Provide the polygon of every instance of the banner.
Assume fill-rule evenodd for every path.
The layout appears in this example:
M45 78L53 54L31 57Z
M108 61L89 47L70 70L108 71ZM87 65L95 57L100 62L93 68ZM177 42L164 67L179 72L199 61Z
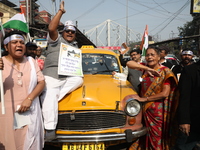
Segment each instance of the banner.
M200 1L198 0L191 0L191 14L198 13L200 13Z
M74 76L83 76L82 67L82 54L80 49L76 48L66 44L62 43L61 42L60 49L58 65L58 73L59 75Z

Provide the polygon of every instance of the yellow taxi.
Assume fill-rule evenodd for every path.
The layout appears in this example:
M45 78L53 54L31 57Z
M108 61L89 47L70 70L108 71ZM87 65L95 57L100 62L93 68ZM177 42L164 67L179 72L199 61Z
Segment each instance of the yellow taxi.
M128 81L115 78L113 78L112 71L122 73L122 69L117 54L112 51L103 49L98 49L90 46L82 47L82 67L84 75L84 83L81 87L64 97L59 103L59 112L57 128L57 139L51 142L52 144L57 145L63 150L101 150L108 149L111 147L116 146L114 149L117 150L116 145L120 145L133 142L140 137L146 134L147 130L142 123L142 104L133 98L136 93L131 85Z

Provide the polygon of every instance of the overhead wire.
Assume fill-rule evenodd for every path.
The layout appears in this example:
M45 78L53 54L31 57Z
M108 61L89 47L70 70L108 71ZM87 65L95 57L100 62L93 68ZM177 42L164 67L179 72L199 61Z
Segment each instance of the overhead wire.
M52 11L51 11L43 5L40 1L41 0L36 1L41 5L39 6L41 6L52 15L53 14ZM50 0L50 1L51 1L52 0Z
M141 2L135 1L133 0L132 3L133 1L135 2L139 5L142 5L144 7L148 8L148 9L141 11L133 8L129 6L128 8L134 10L138 12L134 14L128 16L129 18L137 15L142 13L143 14L150 16L151 16L158 18L162 18L163 20L163 16L153 15L150 13L144 13L150 10L153 10L159 12L159 14L163 14L164 16L165 17L166 17L166 13L165 15L162 10L158 9L157 8L156 10L157 6L151 7L145 5L140 3ZM188 21L183 18L176 18L179 20L184 22L186 21ZM125 19L127 17L121 17L123 18L114 19L114 21ZM121 2L117 0L114 0L117 2L124 6L126 5ZM169 14L173 14L172 13L168 11L167 13ZM164 4L166 3L161 3Z
M144 7L149 8L149 10L152 10L159 13L159 14L163 14L165 17L166 15L166 13L163 13L163 10L157 9L157 7L158 6L160 6L160 4L156 3L158 5L153 7L149 7L149 6L144 4L144 2L139 1L139 2L136 0L129 0L135 3ZM178 18L176 19L183 20L184 22L187 21L183 18ZM175 14L168 11L167 12L168 14L167 15L170 14L174 15ZM162 5L167 4L168 4L169 0L168 2L162 3L161 2Z
M175 14L164 27L159 30L155 35L156 35L165 29L177 16L186 8L190 1L191 0L188 0ZM155 28L153 29L156 29L159 25Z
M83 17L91 12L101 5L101 4L105 2L105 0L101 0L100 2L96 4L96 5L85 12L81 15L74 19L74 20L78 20L78 19Z

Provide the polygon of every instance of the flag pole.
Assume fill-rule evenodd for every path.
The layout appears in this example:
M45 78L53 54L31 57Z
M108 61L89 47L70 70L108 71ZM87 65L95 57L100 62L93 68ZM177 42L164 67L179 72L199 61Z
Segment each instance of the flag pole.
M29 8L30 5L28 0L26 0L26 23L29 31L29 20L30 20L29 17L29 10L31 11L31 7L30 9ZM28 31L27 36L29 42L31 40L30 33Z
M2 70L0 70L0 85L1 99L1 104L2 114L5 114L5 110L4 95L3 80L2 77L3 77L2 74ZM0 24L2 33L2 36L0 38L0 49L1 47L1 42L3 38L5 35L4 29L1 22L1 18L0 20ZM1 51L0 53L0 59L2 56ZM0 16L1 17L4 15Z

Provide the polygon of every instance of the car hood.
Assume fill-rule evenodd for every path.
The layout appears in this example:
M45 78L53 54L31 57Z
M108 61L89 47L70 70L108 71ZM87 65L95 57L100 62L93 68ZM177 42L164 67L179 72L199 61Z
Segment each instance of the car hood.
M84 82L82 86L71 93L65 96L59 103L59 111L84 110L94 110L111 109L115 110L116 108L121 109L123 99L128 95L136 94L129 82L125 81L121 81L119 80L113 79L111 75L84 75ZM117 104L119 100L119 107L117 107Z

